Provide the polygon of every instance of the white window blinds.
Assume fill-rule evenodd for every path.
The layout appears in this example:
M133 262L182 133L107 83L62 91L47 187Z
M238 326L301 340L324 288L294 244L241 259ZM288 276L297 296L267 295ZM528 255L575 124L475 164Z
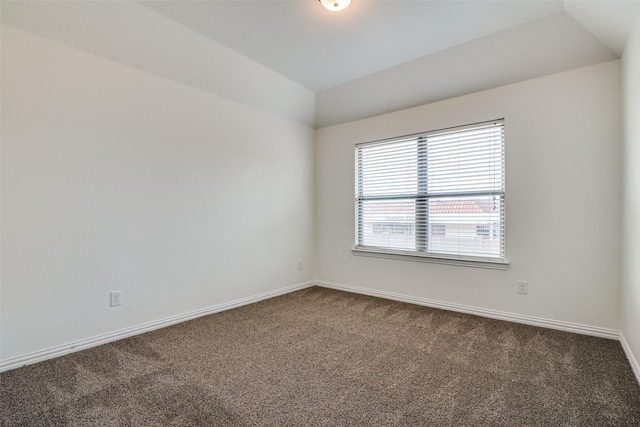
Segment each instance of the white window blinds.
M503 119L488 122L429 132L381 141L356 145L356 248L443 258L497 261L505 261L505 226L504 197L505 191L504 128Z

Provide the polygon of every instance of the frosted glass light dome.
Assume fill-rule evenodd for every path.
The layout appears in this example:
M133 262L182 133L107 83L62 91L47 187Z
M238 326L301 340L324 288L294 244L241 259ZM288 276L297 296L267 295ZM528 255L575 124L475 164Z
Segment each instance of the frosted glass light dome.
M323 6L327 9L331 11L339 11L344 9L350 5L351 1L352 0L319 0Z

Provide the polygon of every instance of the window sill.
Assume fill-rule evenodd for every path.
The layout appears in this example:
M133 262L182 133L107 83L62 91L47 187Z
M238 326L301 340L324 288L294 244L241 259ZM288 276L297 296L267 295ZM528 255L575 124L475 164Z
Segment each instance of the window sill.
M507 270L509 266L509 261L503 261L483 260L471 259L449 258L445 256L421 255L413 252L389 251L359 248L355 248L351 250L353 255L371 257L392 259L408 261L433 263L478 268L502 270Z

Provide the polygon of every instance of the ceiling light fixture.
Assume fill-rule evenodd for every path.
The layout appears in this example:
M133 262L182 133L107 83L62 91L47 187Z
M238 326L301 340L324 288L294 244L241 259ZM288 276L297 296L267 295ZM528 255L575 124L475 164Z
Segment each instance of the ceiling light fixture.
M319 0L322 5L327 9L331 11L340 11L346 8L350 5L351 1L352 0Z

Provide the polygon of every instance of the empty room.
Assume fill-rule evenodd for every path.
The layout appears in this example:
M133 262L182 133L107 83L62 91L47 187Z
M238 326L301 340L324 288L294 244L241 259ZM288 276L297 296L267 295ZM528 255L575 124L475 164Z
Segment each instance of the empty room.
M640 1L434 0L299 0L1 1L0 55L0 426L640 426Z

